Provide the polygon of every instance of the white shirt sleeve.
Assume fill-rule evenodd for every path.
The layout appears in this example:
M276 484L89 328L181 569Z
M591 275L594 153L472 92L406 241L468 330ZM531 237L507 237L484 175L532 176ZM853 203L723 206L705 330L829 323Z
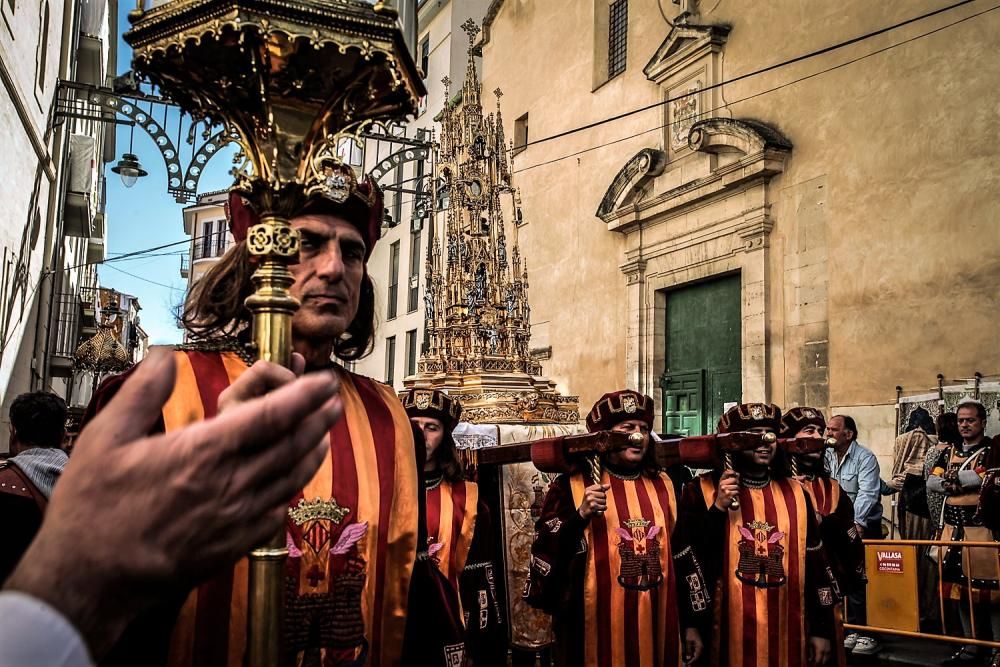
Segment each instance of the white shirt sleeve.
M0 667L34 667L42 665L49 667L93 667L93 662L82 638L77 631L56 609L33 597L14 591L5 591L0 593Z

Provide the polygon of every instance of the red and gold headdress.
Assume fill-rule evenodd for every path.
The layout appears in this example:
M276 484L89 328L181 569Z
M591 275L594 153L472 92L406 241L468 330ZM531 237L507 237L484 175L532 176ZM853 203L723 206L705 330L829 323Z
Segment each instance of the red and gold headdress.
M748 430L761 427L769 429L776 433L780 430L782 413L779 407L773 404L753 403L747 403L734 406L725 412L719 421L717 430L720 434Z
M622 390L604 394L594 405L587 417L586 421L588 431L593 432L611 429L616 424L629 420L641 420L652 430L654 415L654 406L652 398L631 390Z
M818 427L821 432L825 430L826 424L824 416L822 412L812 407L795 407L789 409L781 418L781 436L787 438L791 438L808 425L814 425Z
M349 167L339 167L327 180L336 184L321 192L317 190L310 194L305 204L295 215L302 215L310 213L326 213L339 216L356 226L366 245L366 262L381 234L383 215L383 193L369 175L359 184ZM237 188L230 192L225 208L230 231L237 243L245 241L249 228L261 221L259 214Z
M399 396L409 417L423 416L439 419L449 433L453 430L460 420L462 409L461 403L457 400L438 390L424 389L412 389L404 392Z

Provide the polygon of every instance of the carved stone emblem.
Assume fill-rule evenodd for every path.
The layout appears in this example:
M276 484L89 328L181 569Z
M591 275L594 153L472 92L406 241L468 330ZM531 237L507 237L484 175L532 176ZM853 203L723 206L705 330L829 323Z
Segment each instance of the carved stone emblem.
M699 114L699 98L698 91L702 88L699 80L685 91L685 96L672 102L670 106L671 116L670 123L670 133L671 147L674 151L681 150L688 147L688 140L691 129Z

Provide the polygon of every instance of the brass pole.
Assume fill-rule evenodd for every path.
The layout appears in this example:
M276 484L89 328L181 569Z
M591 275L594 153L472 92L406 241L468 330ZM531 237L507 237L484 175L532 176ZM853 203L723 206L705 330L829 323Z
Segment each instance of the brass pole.
M726 451L724 454L724 466L726 471L732 471L734 470L731 453ZM729 506L731 510L735 510L739 509L740 505L739 501L738 496L732 498Z
M599 455L594 455L589 458L591 476L591 480L595 486L601 484L602 472L602 466Z
M300 303L288 293L294 280L287 266L297 258L299 238L285 217L267 213L248 233L247 242L250 254L262 260L252 277L255 291L245 302L253 317L253 336L258 358L287 367L291 366L292 344L292 318ZM247 650L249 667L276 667L281 661L280 633L283 621L284 567L288 553L285 529L283 525L281 530L265 544L249 553Z

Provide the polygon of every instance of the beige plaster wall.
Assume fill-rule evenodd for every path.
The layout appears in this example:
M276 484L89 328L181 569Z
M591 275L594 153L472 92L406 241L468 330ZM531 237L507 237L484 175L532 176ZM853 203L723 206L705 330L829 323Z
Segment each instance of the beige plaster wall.
M996 313L1000 304L1000 176L996 135L1000 105L1000 60L990 57L1000 45L1000 14L991 12L871 57L757 97L753 95L908 39L988 8L979 2L841 50L724 88L721 115L762 121L779 130L794 146L783 172L771 181L770 285L766 314L771 400L788 405L809 403L860 412L873 411L871 443L879 452L891 453L891 408L896 384L913 391L933 387L938 371L950 377L1000 373L1000 347L996 343ZM588 405L603 392L627 383L626 340L638 312L629 312L624 240L593 215L617 171L642 147L663 148L661 132L652 132L549 164L552 160L654 128L664 121L660 109L525 149L514 160L527 223L519 232L530 275L533 325L545 328L553 352L545 371ZM656 102L662 93L640 71L669 31L653 2L630 1L628 70L622 75L593 91L594 3L506 0L494 19L484 51L484 89L503 88L507 132L521 113L529 112L529 141ZM851 0L845 2L703 3L700 23L725 23L733 27L724 51L722 76L725 80L940 7L940 3L923 0L886 6ZM661 241L650 228L640 243L651 247Z
M547 341L533 339L532 345L552 345L552 357L544 362L545 373L568 393L580 395L581 410L587 409L602 393L625 386L625 339L627 326L626 279L619 267L625 261L623 237L608 232L605 225L594 215L610 181L627 159L659 138L658 130L594 151L571 155L590 146L627 137L659 126L659 115L651 111L602 127L525 149L514 157L514 184L521 188L526 223L517 231L529 274L533 332L544 333ZM490 39L483 50L483 90L502 88L507 136L513 136L513 119L529 113L529 142L618 112L654 103L661 97L657 88L648 82L640 71L661 41L664 24L652 2L632 0L629 13L645 18L631 21L626 72L592 92L594 3L580 0L541 2L506 0L491 27ZM572 156L550 164L542 164L563 156Z

